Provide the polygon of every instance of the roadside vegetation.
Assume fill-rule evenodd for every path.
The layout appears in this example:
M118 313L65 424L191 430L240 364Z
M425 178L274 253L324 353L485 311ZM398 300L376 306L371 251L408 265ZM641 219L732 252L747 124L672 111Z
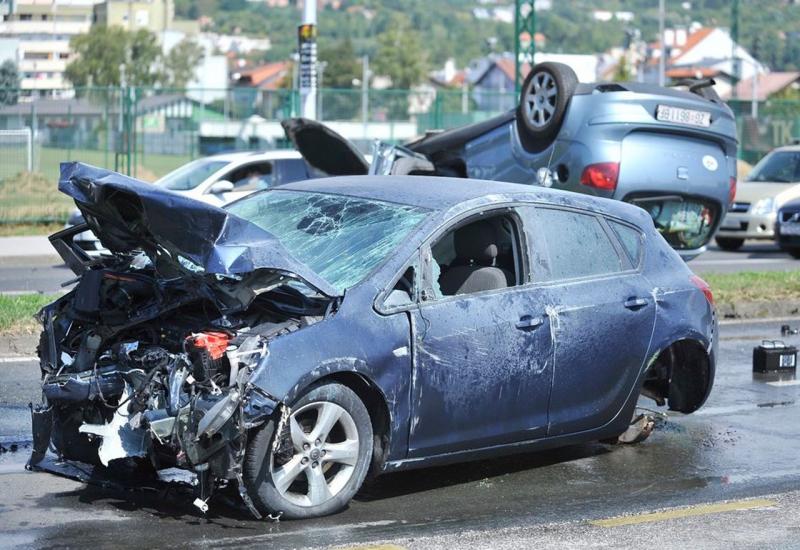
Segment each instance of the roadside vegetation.
M747 302L786 301L795 301L800 300L800 269L793 271L751 272L744 272L729 274L703 274L702 278L710 285L714 295L716 304L737 304Z
M0 335L19 334L30 334L38 331L38 324L33 316L45 305L53 301L58 296L47 294L5 295L0 293Z
M0 180L0 224L42 224L64 222L73 207L72 201L64 195L58 192L56 182L40 174L23 172Z
M59 164L63 161L79 161L98 166L113 166L114 154L97 150L42 148L36 150L37 164L42 170L35 173L21 172L13 174L3 174L0 178L0 236L48 235L62 228L74 206L73 200L58 191ZM147 168L137 165L134 176L145 181L153 181L191 160L188 156L148 154L145 159Z

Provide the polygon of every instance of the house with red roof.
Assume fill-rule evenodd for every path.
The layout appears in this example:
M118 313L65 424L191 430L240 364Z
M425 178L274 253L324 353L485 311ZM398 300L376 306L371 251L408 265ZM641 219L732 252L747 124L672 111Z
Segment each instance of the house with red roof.
M720 27L709 27L695 26L688 29L666 29L665 34L665 42L667 47L666 76L673 81L688 78L714 78L716 82L716 89L720 96L725 97L731 95L733 76L736 72L736 59L739 64L741 78L748 79L755 73L767 73L767 68L752 56L745 48L734 42L728 30ZM661 54L659 41L649 44L649 56L645 73L647 81L656 82L658 78L658 67Z

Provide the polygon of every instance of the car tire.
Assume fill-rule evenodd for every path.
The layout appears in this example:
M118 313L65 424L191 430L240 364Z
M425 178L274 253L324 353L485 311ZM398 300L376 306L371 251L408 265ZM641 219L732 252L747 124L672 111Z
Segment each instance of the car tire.
M716 237L715 240L717 246L723 250L730 251L737 251L742 247L744 243L744 239L738 238L720 237Z
M370 465L373 443L372 423L366 407L356 394L346 386L333 382L312 387L293 403L288 420L278 436L280 440L273 443L276 418L255 429L248 444L243 465L243 476L246 490L260 512L288 519L304 519L327 515L343 510L362 485Z
M784 248L784 251L791 255L793 259L800 259L800 248Z
M534 66L523 82L516 117L519 132L525 146L530 151L539 151L545 149L554 139L561 127L567 108L578 83L578 79L574 71L567 65L553 62L545 62Z

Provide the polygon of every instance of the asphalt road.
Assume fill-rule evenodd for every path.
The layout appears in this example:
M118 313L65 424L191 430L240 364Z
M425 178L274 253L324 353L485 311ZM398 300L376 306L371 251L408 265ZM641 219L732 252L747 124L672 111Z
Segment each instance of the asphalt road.
M17 293L30 292L53 293L63 290L62 283L73 278L72 272L55 257L32 256L34 257L12 257L0 258L0 293ZM800 268L800 260L795 260L771 244L755 242L746 244L739 252L725 252L713 246L705 253L691 261L689 265L697 273L728 273L740 271L778 271L791 270Z
M721 330L721 351L714 391L705 407L693 415L670 414L647 441L635 446L613 447L597 443L501 459L387 475L359 495L348 510L334 516L310 521L258 522L223 502L213 501L207 518L191 507L188 496L173 492L141 493L90 486L48 474L24 472L28 434L27 402L38 398L36 362L9 357L0 360L0 444L22 443L16 452L0 453L0 546L29 547L185 547L192 546L235 547L257 545L279 547L355 546L370 548L516 548L520 547L763 548L797 547L800 512L800 380L754 377L751 371L751 348L762 338L778 338L781 321L725 324ZM786 338L800 346L800 336Z

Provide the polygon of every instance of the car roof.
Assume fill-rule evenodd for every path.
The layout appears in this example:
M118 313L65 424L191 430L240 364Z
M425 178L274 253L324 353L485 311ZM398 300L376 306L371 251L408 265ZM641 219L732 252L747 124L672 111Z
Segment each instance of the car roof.
M420 207L438 211L444 211L463 203L483 199L486 204L517 200L525 202L546 202L592 209L639 222L652 219L641 208L619 201L532 185L472 179L431 176L374 176L341 176L298 181L279 186L275 191L291 190L342 195Z
M779 146L770 151L770 153L773 152L787 151L790 152L800 152L800 144L790 144L792 145Z
M232 152L209 156L204 158L204 160L209 160L229 162L237 162L251 160L257 161L262 160L295 159L299 159L303 157L295 149L284 149L282 150Z

